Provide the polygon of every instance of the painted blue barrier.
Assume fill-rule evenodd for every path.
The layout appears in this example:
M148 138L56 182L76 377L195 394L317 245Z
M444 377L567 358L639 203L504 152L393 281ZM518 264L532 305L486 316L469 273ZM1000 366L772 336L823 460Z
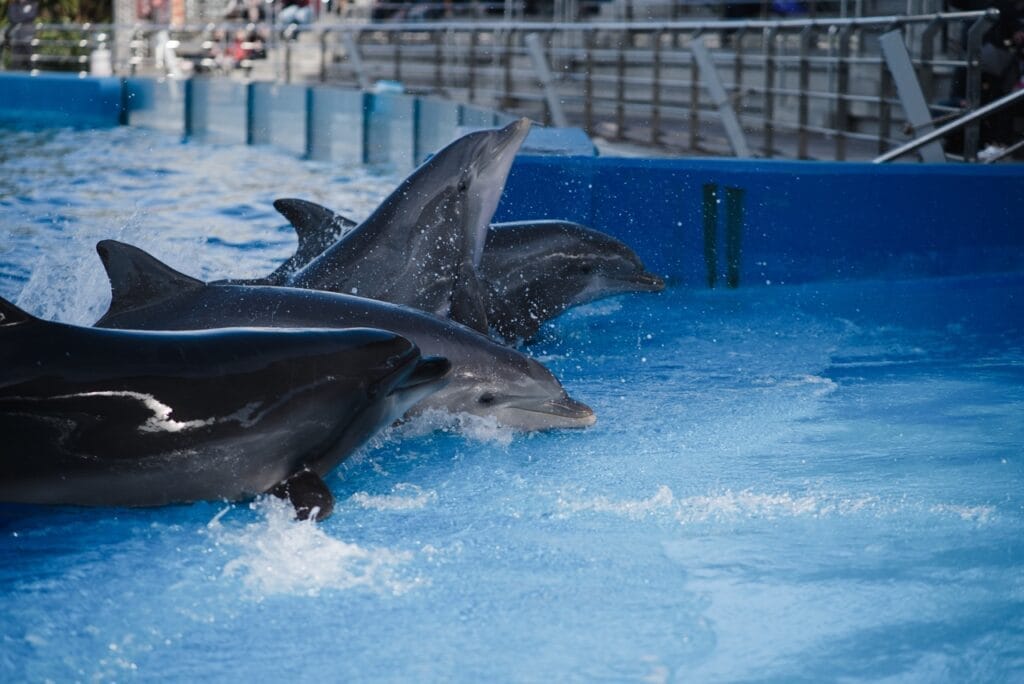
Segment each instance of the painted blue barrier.
M619 237L632 246L653 269L686 284L705 283L709 270L718 272L717 284L727 284L728 216L722 201L730 189L739 198L738 273L739 283L800 282L869 276L947 274L1024 269L1024 221L1020 220L1024 195L1024 166L932 165L689 159L652 159L519 157L514 167L495 220L503 221L554 218L577 221ZM716 193L715 233L705 234L705 188L709 185ZM714 265L704 257L709 239L717 243Z
M76 75L53 73L33 75L25 73L8 72L0 75L0 118L8 120L22 120L29 116L38 125L95 127L115 126L124 122L125 96L120 78L82 78Z

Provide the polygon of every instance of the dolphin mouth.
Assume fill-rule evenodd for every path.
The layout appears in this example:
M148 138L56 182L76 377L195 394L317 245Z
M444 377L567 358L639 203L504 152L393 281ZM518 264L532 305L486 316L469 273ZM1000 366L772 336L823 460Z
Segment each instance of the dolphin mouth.
M664 278L655 274L648 272L642 272L634 277L632 281L635 285L641 288L645 291L650 291L655 292L664 290L666 285Z
M584 428L594 425L597 420L593 410L585 404L566 396L561 398L546 401L539 403L530 403L524 402L510 405L510 408L525 412L544 416L550 424L549 429L562 428Z
M452 366L448 358L437 356L422 357L409 374L396 385L393 392L398 392L416 389L437 383L448 383L448 375ZM444 385L438 384L437 389Z
M532 121L529 118L523 117L501 128L498 143L498 148L504 148L509 145L514 144L516 149L520 146L527 136L532 125Z

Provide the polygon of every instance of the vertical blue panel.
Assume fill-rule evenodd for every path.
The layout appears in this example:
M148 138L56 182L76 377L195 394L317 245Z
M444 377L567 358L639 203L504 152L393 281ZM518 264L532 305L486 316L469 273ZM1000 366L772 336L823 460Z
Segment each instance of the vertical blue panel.
M378 93L373 96L367 124L367 162L374 165L382 165L402 171L412 169L415 165L414 116L415 98L403 94Z
M272 145L300 156L306 154L306 87L297 85L268 84L262 92L265 96L262 104L267 107L268 125L269 130L268 141Z
M201 133L194 130L194 135L201 135L203 140L212 142L228 144L240 144L246 142L247 135L246 124L246 84L224 79L196 78L192 82L201 89L202 99L203 126Z
M341 162L349 165L362 163L363 155L363 94L355 90L345 90L327 87L318 87L313 89L312 105L311 155L313 159Z
M271 143L271 112L273 83L251 83L249 87L249 109L248 118L249 122L248 133L249 143L256 145Z
M419 138L417 149L421 154L417 162L421 162L428 156L436 152L452 141L454 135L459 123L459 105L455 103L431 98L420 98L420 115Z
M128 121L130 125L140 126L180 135L184 134L185 83L176 79L157 80L145 78L128 78L126 82L128 110Z

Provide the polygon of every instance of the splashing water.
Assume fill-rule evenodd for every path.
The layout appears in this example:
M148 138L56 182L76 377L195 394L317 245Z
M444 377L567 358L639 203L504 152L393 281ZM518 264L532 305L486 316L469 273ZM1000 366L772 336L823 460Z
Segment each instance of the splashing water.
M224 577L240 579L251 594L260 599L277 594L316 596L326 590L366 589L375 592L399 595L422 583L422 580L404 578L402 571L413 559L412 553L382 549L369 549L332 537L312 520L297 521L290 503L271 497L263 497L250 506L262 519L239 528L225 526L219 514L207 527L216 545L233 548L235 557L224 565Z

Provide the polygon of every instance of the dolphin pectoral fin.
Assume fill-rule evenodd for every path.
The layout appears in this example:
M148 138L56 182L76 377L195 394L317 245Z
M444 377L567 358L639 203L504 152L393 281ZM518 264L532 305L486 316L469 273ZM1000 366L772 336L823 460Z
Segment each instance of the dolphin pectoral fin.
M205 286L204 282L175 270L139 248L113 240L104 240L97 243L96 248L110 281L111 291L111 303L107 312L100 320L112 315L149 305L180 293L186 290Z
M484 287L471 264L464 262L459 269L450 301L449 318L454 321L460 323L485 335L488 335L488 323L486 303L486 292Z
M306 520L312 517L318 522L323 520L330 516L333 511L334 503L334 497L321 477L309 470L302 470L272 488L268 493L276 497L288 500L294 507L297 519Z
M5 299L0 298L0 328L30 321L37 320L32 316Z

